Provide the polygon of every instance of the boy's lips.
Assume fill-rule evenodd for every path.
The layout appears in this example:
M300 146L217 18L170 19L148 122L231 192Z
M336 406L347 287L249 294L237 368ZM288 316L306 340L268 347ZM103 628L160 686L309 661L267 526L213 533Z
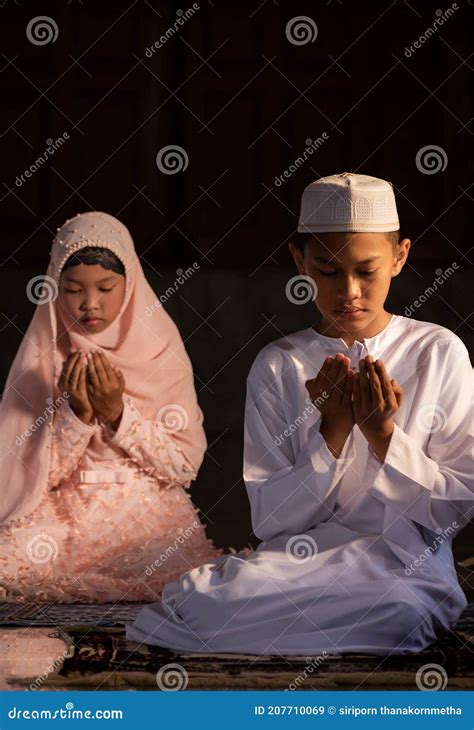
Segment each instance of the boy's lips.
M364 310L360 308L352 308L348 309L340 310L335 310L335 313L337 313L339 318L351 320L354 319L354 320L362 316Z

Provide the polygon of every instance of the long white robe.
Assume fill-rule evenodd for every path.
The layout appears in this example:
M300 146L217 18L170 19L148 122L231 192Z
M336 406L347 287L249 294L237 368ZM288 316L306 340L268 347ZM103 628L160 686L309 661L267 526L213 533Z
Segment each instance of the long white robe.
M380 655L420 651L434 640L438 629L453 626L467 602L456 577L451 548L452 539L473 515L474 494L472 448L472 370L467 350L458 335L439 325L394 315L381 333L348 347L343 339L323 336L310 327L265 346L256 359L248 376L245 427L244 477L251 506L253 530L262 541L255 553L228 555L189 571L165 587L161 602L144 607L125 634L130 640L193 652L241 652L259 654L314 655L323 653L364 652ZM379 460L356 425L339 458L333 457L319 431L321 413L310 403L304 382L317 374L326 356L340 352L350 357L353 370L367 354L383 360L390 377L404 385L404 401L393 419L395 427L384 462Z

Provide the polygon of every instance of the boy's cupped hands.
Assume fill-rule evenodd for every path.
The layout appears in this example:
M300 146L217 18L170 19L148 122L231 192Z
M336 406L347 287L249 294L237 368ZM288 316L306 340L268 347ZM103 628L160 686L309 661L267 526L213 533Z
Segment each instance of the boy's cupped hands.
M403 387L394 380L390 378L382 360L375 360L369 355L359 362L359 374L352 371L349 358L340 353L335 358L327 357L315 379L307 380L306 385L311 400L320 410L322 418L320 431L334 456L338 457L348 436L356 423L381 461L383 461L394 429L392 417L399 409L403 399Z
M118 426L123 412L123 394L125 383L123 375L119 368L112 366L105 354L100 351L94 351L87 354L81 351L71 352L64 363L58 385L62 392L67 392L71 408L78 417L86 423L90 423L95 416L100 423L105 423L115 430Z

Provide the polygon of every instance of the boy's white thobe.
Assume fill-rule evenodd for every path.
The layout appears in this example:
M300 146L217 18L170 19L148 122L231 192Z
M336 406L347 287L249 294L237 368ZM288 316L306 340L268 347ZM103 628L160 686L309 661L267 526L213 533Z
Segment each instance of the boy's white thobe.
M251 505L254 533L263 541L253 554L228 555L188 572L165 587L161 602L144 607L126 633L128 639L185 651L304 655L350 652L366 652L381 655L420 651L435 639L437 630L454 624L467 603L456 576L450 542L472 515L474 500L472 449L472 370L466 346L452 331L438 325L395 315L380 333L348 347L343 339L324 336L309 328L267 345L256 358L248 378L245 427L244 477ZM337 459L332 455L319 431L321 414L310 402L304 383L318 373L327 355L346 354L357 372L359 360L369 354L384 361L387 373L404 387L404 399L393 419L395 427L384 462L379 460L356 425Z

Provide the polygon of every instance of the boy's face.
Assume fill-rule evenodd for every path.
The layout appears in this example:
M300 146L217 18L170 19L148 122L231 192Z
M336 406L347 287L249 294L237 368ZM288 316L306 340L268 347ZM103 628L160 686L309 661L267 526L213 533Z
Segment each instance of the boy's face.
M290 249L300 274L309 276L317 286L316 304L323 316L323 324L330 331L357 335L365 330L371 322L384 315L384 303L387 297L392 277L398 275L406 260L410 246L410 240L404 239L395 251L384 233L318 233L306 241L304 255L295 244L290 243ZM358 309L354 313L344 312L347 308Z
M75 321L78 327L86 334L97 333L102 331L112 323L119 313L123 301L125 289L125 276L116 273L97 264L93 265L79 264L66 269L61 275L59 293L60 303L68 313Z

